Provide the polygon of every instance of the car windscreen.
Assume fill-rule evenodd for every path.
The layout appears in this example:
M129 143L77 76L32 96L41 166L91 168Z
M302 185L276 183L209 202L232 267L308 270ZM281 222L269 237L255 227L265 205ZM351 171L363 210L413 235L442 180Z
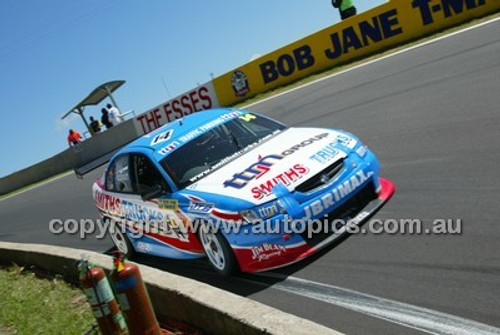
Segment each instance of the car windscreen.
M254 147L286 128L284 125L264 117L252 114L248 114L228 121L200 135L172 152L159 163L163 167L180 190L185 187L207 175Z

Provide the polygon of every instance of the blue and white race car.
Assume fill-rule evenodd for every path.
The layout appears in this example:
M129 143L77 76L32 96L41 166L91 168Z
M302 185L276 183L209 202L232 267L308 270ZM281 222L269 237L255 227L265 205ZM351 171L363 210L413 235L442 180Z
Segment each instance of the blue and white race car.
M294 263L320 250L373 215L394 193L394 184L379 177L379 165L373 153L354 136L343 131L330 129L289 127L261 115L238 109L218 109L196 113L170 123L128 144L112 157L104 174L93 186L94 200L102 216L112 223L111 236L116 247L130 257L137 252L178 259L189 259L207 257L214 269L223 274L262 271Z

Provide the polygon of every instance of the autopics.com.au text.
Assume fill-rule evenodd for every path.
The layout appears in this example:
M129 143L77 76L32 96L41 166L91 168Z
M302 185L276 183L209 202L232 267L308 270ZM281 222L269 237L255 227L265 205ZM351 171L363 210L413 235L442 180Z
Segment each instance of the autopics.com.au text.
M145 234L161 234L174 237L186 237L189 231L196 233L201 229L214 232L221 231L226 233L261 234L299 234L311 238L317 234L371 234L376 235L387 234L391 235L398 234L423 235L457 235L462 234L463 226L462 220L457 218L440 218L425 222L419 219L370 219L364 224L359 224L366 219L359 215L353 219L302 219L294 220L286 215L283 219L278 221L270 220L261 220L251 223L243 221L212 221L208 220L194 221L187 225L180 221L171 220L155 221L131 221L124 219L117 220L85 219L52 219L48 226L50 232L57 235L65 234L76 235L83 239L89 236L93 236L98 239L104 239L107 233L119 228L123 232L127 231L134 238L139 238Z

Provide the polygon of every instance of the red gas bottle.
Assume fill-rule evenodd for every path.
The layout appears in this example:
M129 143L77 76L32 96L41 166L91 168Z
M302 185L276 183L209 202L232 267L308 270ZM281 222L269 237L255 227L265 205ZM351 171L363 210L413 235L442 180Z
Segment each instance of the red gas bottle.
M110 276L117 295L117 299L123 312L131 335L161 335L162 333L157 320L139 270L138 266L131 263L124 262L121 253L115 253L115 268Z
M100 331L103 335L117 335L128 334L125 320L120 310L108 280L102 268L90 264L85 259L79 264L80 274L80 281L89 304L90 304L93 314L97 321L98 327Z

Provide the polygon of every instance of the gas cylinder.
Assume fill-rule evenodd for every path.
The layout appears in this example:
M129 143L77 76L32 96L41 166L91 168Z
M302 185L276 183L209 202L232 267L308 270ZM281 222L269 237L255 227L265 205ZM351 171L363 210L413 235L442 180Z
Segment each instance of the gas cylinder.
M88 302L91 307L93 314L97 321L98 327L100 331L103 335L117 335L128 334L126 324L123 315L120 310L108 280L102 268L90 264L84 260L79 264L80 274L80 281Z
M139 270L138 266L132 263L125 262L121 253L117 252L115 255L114 263L115 267L110 276L113 285L115 290L120 307L124 314L130 335L161 335L162 333L157 320Z

